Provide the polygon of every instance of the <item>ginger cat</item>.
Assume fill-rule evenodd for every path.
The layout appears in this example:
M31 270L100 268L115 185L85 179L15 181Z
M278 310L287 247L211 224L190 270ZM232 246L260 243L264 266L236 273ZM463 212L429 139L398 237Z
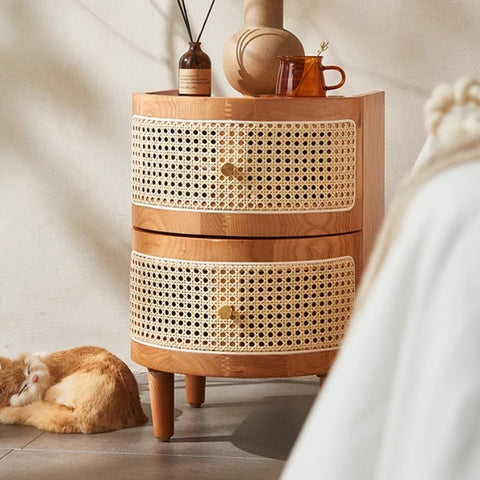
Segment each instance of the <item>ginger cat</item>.
M0 356L0 424L21 424L52 432L63 433L95 433L136 426L144 423L148 420L141 407L137 382L129 368L117 357L102 348L94 347L80 347L69 350L48 354L24 355L13 361Z

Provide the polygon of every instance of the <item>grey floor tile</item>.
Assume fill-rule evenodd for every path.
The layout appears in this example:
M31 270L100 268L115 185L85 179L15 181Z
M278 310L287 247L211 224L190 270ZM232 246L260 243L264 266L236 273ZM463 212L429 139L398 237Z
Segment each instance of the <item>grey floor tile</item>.
M206 402L202 408L193 408L186 404L183 377L177 376L175 383L175 434L169 443L158 442L153 436L151 422L141 427L93 435L66 435L41 432L30 427L14 426L0 426L0 480L10 480L75 479L161 479L165 478L207 480L273 479L278 477L319 389L317 377L286 379L237 380L209 378L207 382ZM139 386L144 409L150 415L148 388L144 380Z
M0 459L1 459L8 454L8 453L12 451L11 449L0 449Z
M124 480L140 479L145 480L173 479L220 480L243 480L247 478L267 480L278 478L283 466L283 462L265 459L252 459L226 458L221 462L213 462L211 458L198 456L143 455L123 455L103 453L68 452L46 451L31 451L17 450L4 457L0 462L0 479L5 480L61 480L85 480L103 480L107 479Z
M32 444L30 448L46 450L56 450L113 453L121 454L174 455L180 455L187 456L191 455L215 457L219 458L226 456L242 458L253 456L247 452L235 446L228 437L208 436L203 436L183 438L175 436L169 443L161 443L153 437L151 428L142 427L141 429L132 429L97 435L84 436L80 435L67 436L48 434Z
M285 460L298 434L318 390L317 380L299 381L284 380L268 381L210 380L207 385L207 401L201 409L193 408L185 403L183 388L176 389L175 434L169 443L158 442L153 436L151 423L141 427L93 435L66 435L46 433L30 443L29 448L33 449L117 453L184 455L195 455L219 457L264 457L274 459ZM145 412L149 414L149 405L144 405Z
M21 448L27 445L31 442L36 438L40 437L44 433L32 427L19 426L15 425L0 425L0 448L13 448Z

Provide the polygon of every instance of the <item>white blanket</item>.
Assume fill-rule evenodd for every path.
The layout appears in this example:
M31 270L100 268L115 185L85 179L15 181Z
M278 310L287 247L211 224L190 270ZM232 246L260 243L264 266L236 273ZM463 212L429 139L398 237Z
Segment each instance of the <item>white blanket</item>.
M395 235L360 304L356 307L350 328L338 357L311 411L282 475L283 480L315 479L330 480L480 480L480 141L465 153L462 161L434 175L415 192L399 219Z

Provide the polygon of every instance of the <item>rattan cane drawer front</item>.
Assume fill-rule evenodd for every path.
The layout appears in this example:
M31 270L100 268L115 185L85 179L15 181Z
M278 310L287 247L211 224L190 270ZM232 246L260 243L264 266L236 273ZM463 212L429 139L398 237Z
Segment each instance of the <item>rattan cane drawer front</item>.
M290 121L286 122L222 121L163 119L134 115L132 129L132 200L134 205L155 208L199 212L256 213L345 212L354 207L356 191L356 126L354 120L326 121Z
M244 263L207 262L162 258L133 251L131 259L130 291L131 295L130 329L132 338L139 342L163 348L193 351L231 353L260 353L313 351L337 348L345 332L353 305L355 289L355 262L351 256L302 262Z

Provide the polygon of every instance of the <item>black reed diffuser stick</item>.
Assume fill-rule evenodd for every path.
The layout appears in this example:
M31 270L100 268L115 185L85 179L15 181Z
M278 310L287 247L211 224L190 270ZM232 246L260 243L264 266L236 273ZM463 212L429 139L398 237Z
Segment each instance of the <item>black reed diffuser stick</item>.
M199 34L195 42L194 42L187 9L186 7L185 0L177 0L178 6L183 18L187 32L189 36L191 43L199 43L205 27L208 19L212 10L215 0L212 0L206 16L203 23Z
M212 0L209 9L205 18L201 29L199 34L197 38L197 43L199 43L202 34L208 19L211 11L215 2L215 0Z
M183 0L177 0L177 2L178 6L183 18L190 40L193 44L193 38L189 22L188 15L185 4Z

